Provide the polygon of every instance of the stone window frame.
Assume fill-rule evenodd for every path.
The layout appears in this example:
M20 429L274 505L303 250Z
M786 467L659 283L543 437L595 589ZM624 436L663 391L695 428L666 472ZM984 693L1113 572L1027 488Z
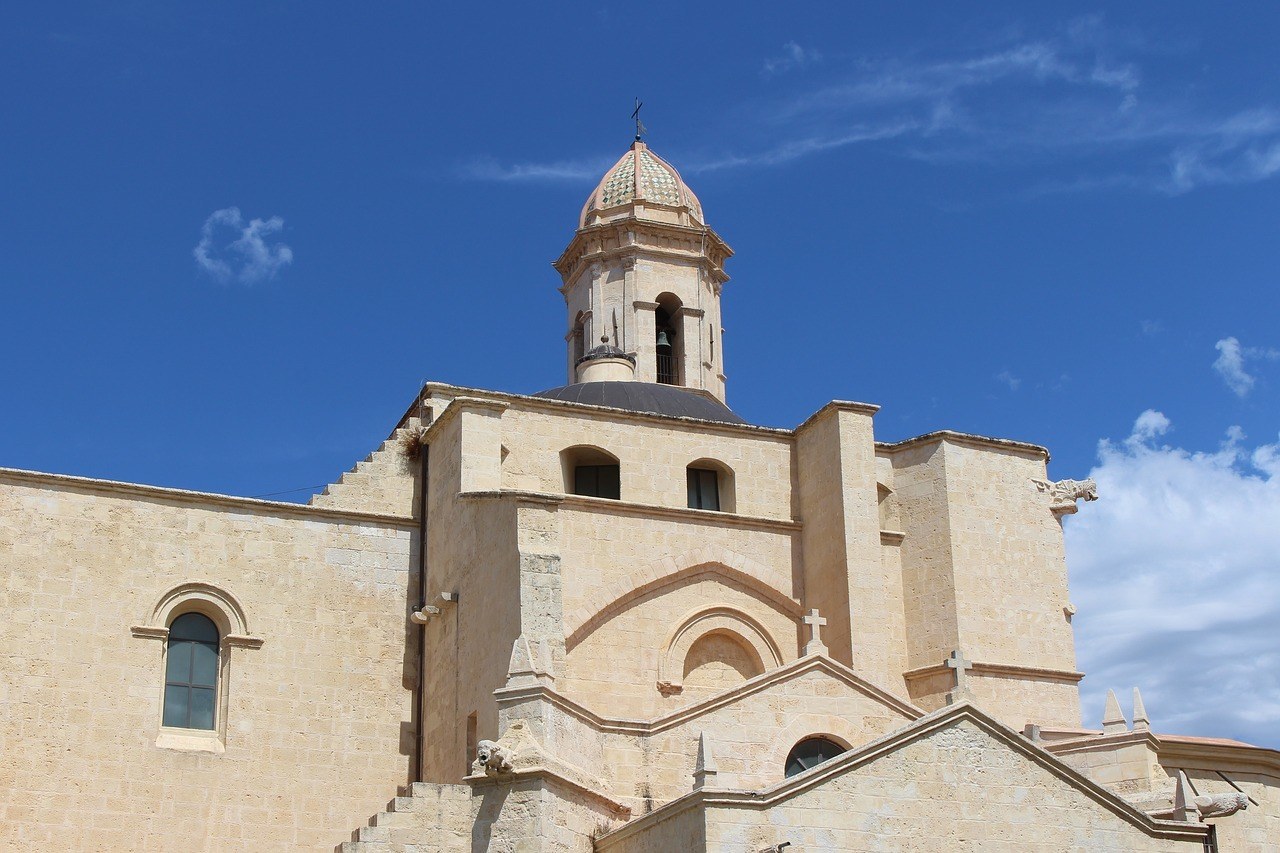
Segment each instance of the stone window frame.
M784 781L786 758L799 743L810 738L824 738L842 746L846 752L851 751L858 745L862 745L870 739L863 729L860 721L829 714L811 713L802 713L792 719L770 739L770 745L763 750L761 756L762 766L766 768L765 777L771 784Z
M603 500L623 500L622 477L622 463L618 456L602 447L592 444L577 444L562 449L559 454L562 472L564 494L591 497L599 497ZM584 495L576 490L576 470L580 467L616 467L618 471L618 497L602 497L598 495Z
M728 634L754 652L760 658L762 673L783 666L783 657L779 648L765 627L746 612L730 606L719 605L698 609L687 615L667 637L659 662L657 688L664 695L673 695L683 691L684 666L689 652L698 641L711 634Z
M158 641L157 691L153 710L157 733L156 746L160 748L221 754L225 751L232 664L236 649L259 649L265 641L251 632L243 607L229 591L203 580L176 585L161 596L148 616L139 624L131 626L131 633L135 638ZM168 727L163 724L164 682L167 663L169 627L178 616L195 612L210 618L219 631L219 668L215 701L215 729L207 730Z

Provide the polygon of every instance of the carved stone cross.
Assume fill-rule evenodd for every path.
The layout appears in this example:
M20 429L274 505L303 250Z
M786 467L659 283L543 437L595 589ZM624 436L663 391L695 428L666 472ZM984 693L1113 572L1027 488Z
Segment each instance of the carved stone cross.
M948 693L948 703L953 702L960 698L967 698L971 695L967 681L967 671L972 667L972 663L965 659L961 651L957 649L953 651L945 662L946 666L954 671L956 683L954 689Z
M828 620L820 616L818 609L813 609L801 619L810 628L810 638L804 649L805 655L826 651L826 646L822 641L820 635L821 626L825 626Z

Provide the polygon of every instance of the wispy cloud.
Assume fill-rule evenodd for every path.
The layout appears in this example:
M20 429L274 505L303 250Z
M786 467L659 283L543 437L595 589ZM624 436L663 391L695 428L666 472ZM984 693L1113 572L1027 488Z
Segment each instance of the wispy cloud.
M1217 450L1194 451L1161 443L1171 425L1163 413L1147 410L1138 419L1130 436L1119 443L1101 441L1098 464L1089 475L1098 481L1100 499L1066 522L1073 599L1080 609L1075 621L1081 667L1088 675L1082 686L1086 722L1097 724L1106 690L1140 686L1157 731L1238 738L1273 747L1280 746L1280 641L1274 627L1280 620L1280 586L1275 555L1280 552L1280 442L1248 448L1241 428L1231 427Z
M1171 78L1165 62L1144 70L1143 60L1166 46L1154 46L1131 33L1113 34L1100 16L1089 16L1037 37L1012 39L987 49L941 55L827 59L793 41L764 63L761 74L771 84L737 110L732 137L720 134L677 155L683 170L692 173L748 167L776 167L858 145L876 145L900 156L937 164L980 163L997 170L1026 169L1026 191L1036 193L1127 189L1178 195L1204 186L1262 181L1280 174L1280 105L1261 103L1249 109L1221 110L1215 100L1196 101L1185 81ZM588 181L600 175L608 162L599 159L505 165L480 160L460 170L465 178L507 181ZM785 74L803 67L815 74Z
M1013 375L1008 369L1004 369L994 376L994 379L1008 387L1012 391L1018 391L1022 383L1021 379Z
M803 48L794 41L789 41L783 45L780 56L768 58L764 61L761 73L763 77L767 78L822 61L822 54L816 50Z
M614 163L612 159L600 157L542 163L533 162L504 165L491 158L478 158L461 166L458 171L461 177L485 181L510 182L580 182L599 179L607 168Z
M215 211L208 217L202 227L200 240L193 250L193 255L200 269L218 282L236 281L249 284L274 278L280 269L293 262L293 250L283 242L268 243L266 238L283 230L284 220L277 215L265 220L255 218L245 224L238 207L230 207Z
M1237 396L1244 398L1251 392L1258 379L1245 370L1247 361L1272 360L1280 359L1280 352L1273 349L1256 347L1243 348L1236 337L1227 337L1216 342L1215 349L1220 353L1212 365L1227 385Z

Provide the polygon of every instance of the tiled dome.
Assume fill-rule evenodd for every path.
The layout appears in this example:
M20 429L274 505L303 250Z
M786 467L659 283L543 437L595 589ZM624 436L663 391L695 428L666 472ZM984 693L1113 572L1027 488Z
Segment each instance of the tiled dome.
M637 140L616 164L609 169L584 206L580 221L583 226L589 224L593 211L603 211L639 200L651 204L674 208L687 208L691 218L701 225L704 221L700 202L684 182L675 168L652 152L642 141Z

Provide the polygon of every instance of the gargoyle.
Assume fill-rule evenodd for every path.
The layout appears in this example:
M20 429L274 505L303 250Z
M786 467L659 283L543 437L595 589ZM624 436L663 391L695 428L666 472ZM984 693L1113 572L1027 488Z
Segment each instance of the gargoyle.
M1239 792L1234 792L1215 796L1196 796L1193 801L1201 819L1223 817L1231 815L1238 811L1247 809L1249 800L1246 794Z
M477 745L477 753L476 764L488 775L492 776L510 773L514 768L513 756L506 748L494 741L488 740L480 740Z
M1094 501L1098 499L1097 484L1092 478L1083 480L1065 479L1056 482L1031 478L1038 490L1050 495L1052 511L1059 514L1071 514L1077 512L1077 500Z

